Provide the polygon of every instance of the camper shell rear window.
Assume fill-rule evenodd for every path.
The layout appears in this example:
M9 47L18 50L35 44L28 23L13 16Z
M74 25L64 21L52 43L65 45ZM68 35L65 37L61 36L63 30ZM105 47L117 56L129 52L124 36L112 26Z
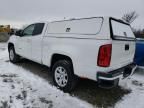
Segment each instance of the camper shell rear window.
M130 25L120 20L114 19L115 18L110 18L110 27L111 35L112 39L117 40L136 40L135 36L132 30Z

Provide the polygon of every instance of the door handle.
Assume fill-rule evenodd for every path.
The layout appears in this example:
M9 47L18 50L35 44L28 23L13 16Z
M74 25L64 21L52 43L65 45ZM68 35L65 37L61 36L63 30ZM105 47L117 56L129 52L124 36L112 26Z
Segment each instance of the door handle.
M126 51L129 50L129 44L127 44L126 43L125 48Z

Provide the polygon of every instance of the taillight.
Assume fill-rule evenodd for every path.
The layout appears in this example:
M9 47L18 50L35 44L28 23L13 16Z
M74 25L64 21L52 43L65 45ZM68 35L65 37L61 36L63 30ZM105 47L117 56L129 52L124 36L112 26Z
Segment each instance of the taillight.
M113 44L109 44L105 45L102 45L99 50L98 61L97 62L98 66L105 67L109 67L110 65L111 59L112 45Z

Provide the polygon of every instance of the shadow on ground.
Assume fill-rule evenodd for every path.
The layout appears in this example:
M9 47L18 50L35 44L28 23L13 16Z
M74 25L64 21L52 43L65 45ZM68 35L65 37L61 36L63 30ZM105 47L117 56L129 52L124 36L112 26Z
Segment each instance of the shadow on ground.
M76 89L73 93L73 95L92 104L97 106L101 108L113 107L116 105L114 104L121 100L123 96L131 92L129 91L131 90L125 90L120 87L119 86L111 89L107 89L99 88L96 82L88 80L81 80Z
M114 107L116 102L120 101L124 95L130 93L130 90L125 90L120 87L116 87L111 89L105 89L99 88L96 82L88 80L83 80L81 79L78 84L75 90L70 95L74 96L90 103L94 105L95 106L106 108L109 107ZM46 80L51 84L53 84L52 81L52 74L53 73L49 72L49 68L33 62L28 60L22 60L20 63L16 64L22 67L27 70L28 70L34 74L37 75Z

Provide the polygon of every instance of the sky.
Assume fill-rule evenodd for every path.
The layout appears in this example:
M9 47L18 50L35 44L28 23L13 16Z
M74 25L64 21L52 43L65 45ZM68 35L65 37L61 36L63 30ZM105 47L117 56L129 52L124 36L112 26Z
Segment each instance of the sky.
M123 15L124 14L132 11L136 11L139 16L132 24L133 27L138 28L144 28L144 0L0 0L0 25L3 24L10 24L15 27L17 28L24 24L27 24L39 21L45 21L60 20L66 18L66 19L73 18L91 17L102 16L111 16L120 19Z

